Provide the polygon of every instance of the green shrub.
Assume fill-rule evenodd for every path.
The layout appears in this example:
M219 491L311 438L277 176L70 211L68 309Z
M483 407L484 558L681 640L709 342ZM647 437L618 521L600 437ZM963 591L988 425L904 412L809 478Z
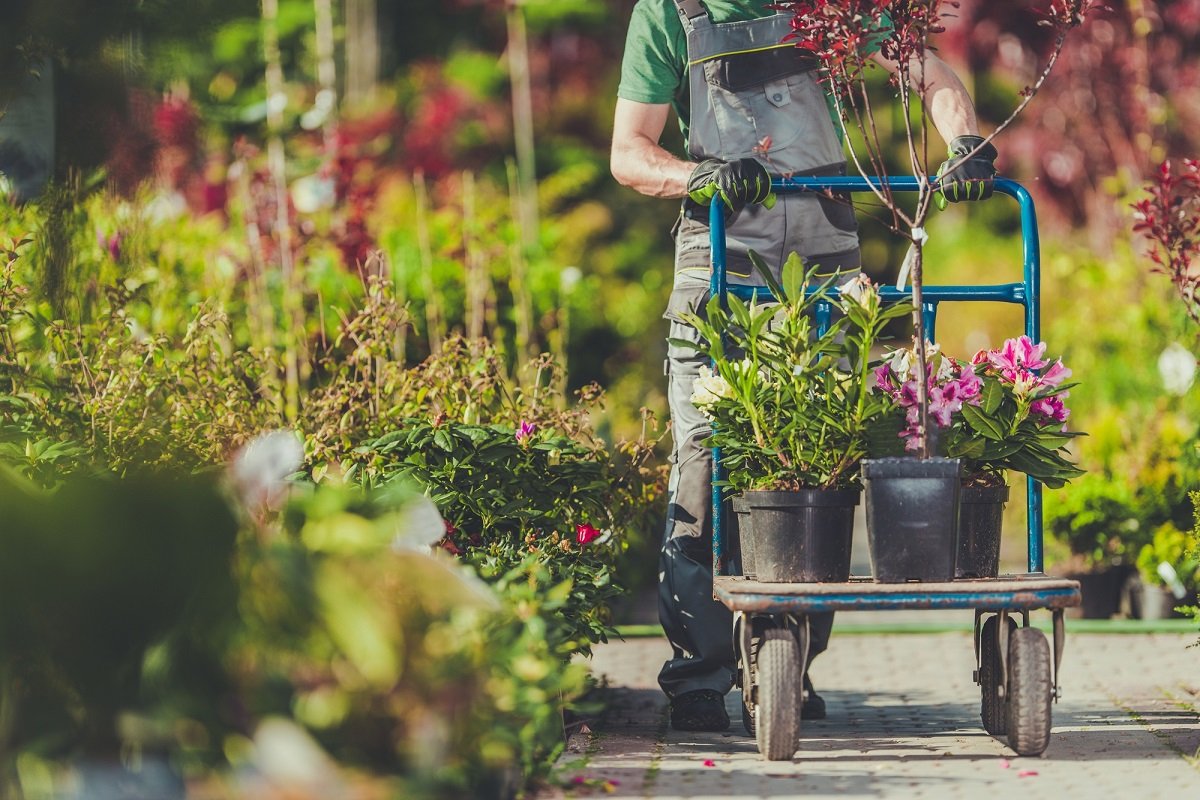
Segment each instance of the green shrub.
M423 486L448 522L443 547L477 565L486 577L497 578L522 565L537 564L551 583L569 586L552 638L586 651L589 643L604 641L609 632L608 605L622 590L613 583L613 566L622 549L619 530L614 530L613 508L621 488L604 449L585 447L551 431L540 433L528 421L516 430L500 425L474 425L409 420L402 428L364 445L359 453L370 457L362 469L362 480L379 485L399 479Z

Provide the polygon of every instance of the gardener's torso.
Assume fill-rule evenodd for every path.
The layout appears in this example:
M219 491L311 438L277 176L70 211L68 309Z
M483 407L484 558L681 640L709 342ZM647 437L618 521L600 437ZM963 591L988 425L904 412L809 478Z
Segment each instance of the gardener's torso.
M623 70L621 97L644 102L663 102L663 95L632 90L640 52L646 64L653 60L645 53L656 53L658 72L679 45L671 45L670 28L664 25L656 30L667 38L655 40L653 32L639 31L638 12L669 6L684 37L682 68L686 88L673 92L677 110L686 115L688 154L695 160L713 157L729 160L754 156L776 175L828 175L844 173L843 146L832 120L814 61L784 39L791 30L789 14L764 14L759 3L701 2L697 0L642 0L636 10ZM805 256L837 256L836 263L817 262L832 270L857 266L857 234L851 209L813 196L786 195L772 211L760 206L747 207L731 221L727 234L730 282L760 282L752 273L746 253L752 249L777 270L792 251ZM676 287L706 287L709 279L709 231L705 214L682 218L676 233ZM644 50L634 49L638 37L649 40Z

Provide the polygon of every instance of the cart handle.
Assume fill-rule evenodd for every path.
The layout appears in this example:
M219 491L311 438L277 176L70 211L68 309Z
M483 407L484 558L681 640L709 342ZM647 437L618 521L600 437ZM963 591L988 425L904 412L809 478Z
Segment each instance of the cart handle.
M1040 243L1034 201L1026 188L1011 179L995 178L994 191L1013 197L1019 203L1022 233L1023 279L1021 283L923 287L924 302L922 312L928 329L932 334L937 305L942 301L986 301L1016 303L1024 308L1025 334L1035 342L1040 341L1040 274L1041 268ZM894 192L920 192L923 183L936 186L937 178L930 178L927 183L914 176L863 177L859 176L833 176L777 179L772 181L772 190L780 194L833 191L854 192L867 191L886 185ZM726 222L722 202L716 201L710 207L711 260L711 294L723 298L731 290L727 283ZM1028 571L1034 575L1044 572L1042 502L1041 484L1027 475ZM713 449L713 573L720 576L724 566L723 501L719 484L723 477L719 447ZM912 297L910 288L881 287L881 295L885 301L896 301ZM732 289L735 294L750 296L758 293L758 288L737 286ZM836 296L835 288L829 294Z

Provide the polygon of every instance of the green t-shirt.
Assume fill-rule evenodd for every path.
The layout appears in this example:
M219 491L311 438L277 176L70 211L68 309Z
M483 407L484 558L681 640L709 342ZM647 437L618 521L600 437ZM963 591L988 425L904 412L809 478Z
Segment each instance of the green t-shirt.
M689 110L686 34L674 0L639 0L634 8L628 31L617 97L637 102L652 104L670 103L678 115L685 142L688 134ZM774 0L702 0L712 21L717 24L760 18L775 15L776 11L767 7ZM835 128L841 134L841 126L831 97L828 103ZM880 37L875 37L864 51L868 54L878 51Z

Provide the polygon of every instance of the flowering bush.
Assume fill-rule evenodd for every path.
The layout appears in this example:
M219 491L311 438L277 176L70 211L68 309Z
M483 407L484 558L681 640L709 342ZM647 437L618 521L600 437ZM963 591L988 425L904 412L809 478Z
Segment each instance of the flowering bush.
M624 548L624 529L616 529L614 513L622 507L620 496L629 483L622 469L612 465L606 453L579 444L551 430L541 430L528 420L517 427L408 420L401 428L359 448L366 465L361 476L367 483L385 483L400 479L424 487L447 521L441 548L475 565L488 580L497 579L531 558L546 572L547 588L562 586L563 611L546 633L554 641L584 652L611 633L608 606L622 591L612 580L616 561Z
M929 413L940 433L941 450L949 457L964 459L969 480L976 485L1002 485L1006 469L1025 473L1056 489L1083 472L1065 458L1065 447L1078 433L1065 430L1069 412L1064 403L1071 385L1063 382L1071 373L1059 359L1052 363L1044 357L1045 343L1034 344L1027 336L1006 340L1000 348L979 351L967 365L942 354L938 346L927 342L928 363ZM911 350L899 350L875 370L875 387L890 400L903 420L899 434L909 452L919 449L915 356Z
M704 317L692 312L683 317L701 333L700 349L713 359L713 369L704 368L696 382L692 401L715 425L707 444L721 447L729 485L737 490L762 489L836 488L857 484L859 460L866 454L868 427L890 407L886 400L869 392L871 349L889 319L907 313L903 305L884 308L876 287L863 275L840 286L839 317L825 333L818 335L811 317L818 301L829 300L830 281L807 293L816 269L805 272L796 255L783 268L782 283L771 281L775 303L760 305L728 297L728 312L717 297L709 301ZM679 346L698 346L679 339Z

